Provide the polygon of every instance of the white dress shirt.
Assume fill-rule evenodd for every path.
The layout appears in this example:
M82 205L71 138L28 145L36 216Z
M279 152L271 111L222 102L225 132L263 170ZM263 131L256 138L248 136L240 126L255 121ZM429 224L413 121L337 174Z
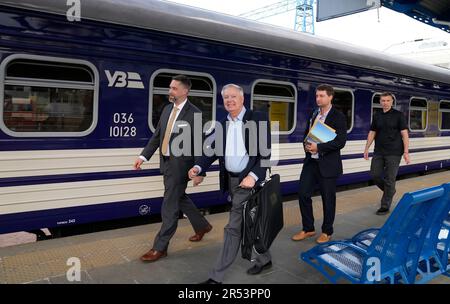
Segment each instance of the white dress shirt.
M244 106L241 111L236 118L233 119L230 114L227 116L228 122L227 121L228 126L226 138L225 159L225 167L228 172L239 173L243 171L246 167L249 161L249 156L246 150L243 134L243 118L246 111Z
M330 106L330 109L328 111L323 114L321 114L321 110L317 116L315 121L319 120L320 122L324 123L329 112L330 112L331 108ZM319 157L318 153L317 152L315 153L311 153L311 158L316 159L320 158Z
M225 167L227 171L238 174L243 171L246 167L249 161L249 156L245 146L245 143L243 135L243 118L246 112L246 108L244 106L241 111L236 118L233 119L229 113L227 117L228 121L228 127L226 136L225 159ZM253 177L257 182L258 176L252 172L249 172L249 175ZM202 169L199 165L195 166L201 173Z

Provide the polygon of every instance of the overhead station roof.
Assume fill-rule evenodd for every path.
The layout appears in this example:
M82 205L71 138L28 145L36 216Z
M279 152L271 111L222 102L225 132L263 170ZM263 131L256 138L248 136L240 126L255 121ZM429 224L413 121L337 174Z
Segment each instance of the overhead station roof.
M449 33L450 33L450 0L382 0L382 5L388 8L407 15L426 24L439 28Z

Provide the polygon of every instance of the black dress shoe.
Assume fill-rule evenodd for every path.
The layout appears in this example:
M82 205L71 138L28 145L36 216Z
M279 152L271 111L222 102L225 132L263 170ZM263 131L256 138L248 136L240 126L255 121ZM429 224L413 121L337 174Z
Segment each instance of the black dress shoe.
M222 282L218 282L214 280L209 278L208 280L198 283L201 284L222 284Z
M247 270L247 274L254 275L261 273L263 270L268 269L271 267L272 267L272 263L270 260L269 262L262 266L258 265L255 265Z
M382 207L380 208L376 211L377 216L378 215L384 215L388 213L389 213L389 208Z

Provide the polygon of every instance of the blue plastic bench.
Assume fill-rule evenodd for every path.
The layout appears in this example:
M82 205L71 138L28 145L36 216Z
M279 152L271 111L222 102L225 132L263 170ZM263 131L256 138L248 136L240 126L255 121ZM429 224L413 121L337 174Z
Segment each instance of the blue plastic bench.
M450 183L442 185L444 192L440 203L435 206L434 216L431 221L431 226L430 231L425 239L418 265L416 277L414 283L424 283L437 276L443 274L450 276L450 266L449 262L450 256L449 250L450 242L450 237L449 233L450 227ZM359 233L352 238L352 243L363 248L368 248L380 229L372 228Z
M441 260L441 264L445 267L445 272L444 270L443 274L450 277L450 212L447 217L442 224L441 228L439 232L437 246L436 244L437 255L439 256Z
M355 283L415 283L417 278L419 263L428 261L424 256L432 255L431 251L436 251L436 246L430 249L426 241L432 232L437 232L431 228L436 227L436 219L443 215L444 210L449 203L448 196L449 186L439 186L405 194L400 201L382 228L365 230L349 240L335 241L317 246L301 254L301 259L305 261L317 269L331 281L335 283L342 279ZM441 250L442 256L448 251L448 241ZM431 276L421 276L424 281L430 279ZM430 252L423 251L424 246ZM446 203L442 201L446 198Z
M423 248L424 255L422 254L418 269L418 283L423 283L441 274L448 274L449 267L449 252L450 238L448 233L450 226L450 183L442 185L445 191L440 205L438 206L439 210L435 215L429 234L425 240Z

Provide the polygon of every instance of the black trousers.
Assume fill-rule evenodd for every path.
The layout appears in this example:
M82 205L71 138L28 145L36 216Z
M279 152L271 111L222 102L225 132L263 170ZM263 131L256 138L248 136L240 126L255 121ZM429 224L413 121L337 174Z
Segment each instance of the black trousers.
M316 187L318 185L322 199L324 216L322 228L322 232L328 235L333 235L333 225L335 217L336 201L336 182L337 178L326 178L321 175L317 160L312 160L304 165L300 176L299 191L299 202L302 219L303 229L306 232L310 232L315 230L314 225L313 207L311 198Z
M389 209L392 203L393 196L396 192L396 177L398 172L401 159L401 156L393 155L386 156L380 155L374 155L371 162L371 175L375 183L382 192L383 190L383 195L381 199L381 207Z

